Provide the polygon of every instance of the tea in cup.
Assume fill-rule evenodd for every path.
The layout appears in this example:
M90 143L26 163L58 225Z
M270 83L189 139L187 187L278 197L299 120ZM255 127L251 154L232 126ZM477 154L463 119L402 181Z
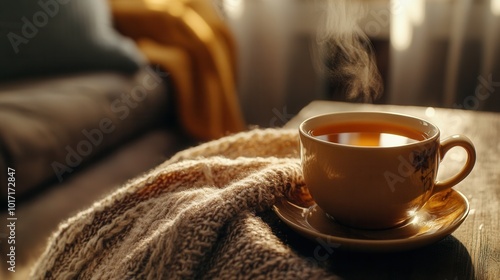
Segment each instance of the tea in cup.
M305 182L312 197L320 208L338 223L357 228L370 229L384 229L401 225L410 220L413 216L429 199L433 194L449 189L461 181L472 171L475 161L475 147L466 136L455 135L440 141L440 131L436 126L422 119L400 114L377 112L343 112L317 116L305 120L299 127L301 147L301 162ZM457 146L462 147L467 153L467 160L461 170L455 175L443 181L436 181L439 164L448 150Z

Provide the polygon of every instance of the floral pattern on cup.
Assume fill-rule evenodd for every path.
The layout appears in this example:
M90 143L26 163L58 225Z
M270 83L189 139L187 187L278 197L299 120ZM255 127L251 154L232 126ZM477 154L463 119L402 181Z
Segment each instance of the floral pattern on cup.
M420 181L424 187L424 191L427 192L432 191L433 184L436 177L436 171L437 159L436 146L432 145L422 149L411 152L413 153L410 156L410 162L414 168L414 178Z

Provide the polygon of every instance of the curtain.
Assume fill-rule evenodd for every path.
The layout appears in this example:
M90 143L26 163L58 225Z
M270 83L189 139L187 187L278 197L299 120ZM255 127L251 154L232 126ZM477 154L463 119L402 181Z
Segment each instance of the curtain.
M236 38L238 49L238 93L244 115L247 123L264 127L274 127L284 125L303 107L313 100L321 97L324 91L322 77L315 68L311 51L311 44L316 38L316 26L311 25L306 17L300 20L294 16L302 14L301 10L305 8L307 3L294 0L220 0L221 9Z
M449 107L458 109L500 111L500 28L500 0L485 0L481 1L465 0L393 0L381 5L371 5L367 2L367 12L364 23L365 30L373 36L379 38L388 35L390 43L389 67L386 89L386 102L396 104ZM384 35L383 27L389 27Z
M357 28L374 42L375 54L384 78L384 93L374 102L407 105L430 106L475 110L500 111L500 0L265 0L220 0L226 11L226 16L238 42L239 60L239 94L245 116L249 123L264 126L277 126L285 124L289 119L311 100L331 98L328 81L330 77L318 69L316 52L318 44L317 30L327 27L334 35L344 32L356 34L356 29L351 29L350 23L358 19ZM305 18L307 7L306 3L329 3L327 24ZM363 9L356 13L346 5L361 3ZM335 100L355 101L346 94ZM356 62L356 56L349 61Z

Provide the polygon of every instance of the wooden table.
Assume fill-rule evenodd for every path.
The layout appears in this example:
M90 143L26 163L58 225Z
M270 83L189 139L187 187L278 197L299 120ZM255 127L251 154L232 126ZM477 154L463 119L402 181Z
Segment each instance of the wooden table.
M346 279L437 279L448 280L471 279L500 279L500 114L495 113L420 107L342 103L326 101L315 101L307 106L284 126L288 128L297 128L300 123L307 118L319 114L344 111L377 111L396 112L420 117L433 123L441 129L441 139L454 134L463 134L469 137L475 145L477 152L477 162L471 174L454 188L466 196L470 204L470 213L466 220L453 234L434 244L412 251L396 253L360 253L337 251L333 246L321 245L305 239L292 231L283 224L280 228L282 239L312 262L328 267L335 274ZM462 165L466 157L462 149L453 149L445 156L437 177L446 177L457 171ZM321 259L314 251L322 248Z

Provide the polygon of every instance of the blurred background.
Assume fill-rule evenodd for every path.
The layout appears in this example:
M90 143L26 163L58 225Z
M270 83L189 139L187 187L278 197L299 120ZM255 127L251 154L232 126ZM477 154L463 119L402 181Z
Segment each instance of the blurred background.
M382 76L384 91L374 103L445 107L470 110L500 111L500 59L499 50L500 0L364 0L359 2L364 10L348 16L359 18L358 26L368 37L373 47L377 66ZM265 126L280 126L313 99L333 99L345 101L356 101L335 93L330 78L316 67L315 46L317 42L317 26L292 16L294 7L317 1L257 1L225 0L224 6L230 26L234 32L239 45L240 59L239 93L245 116L249 123Z

